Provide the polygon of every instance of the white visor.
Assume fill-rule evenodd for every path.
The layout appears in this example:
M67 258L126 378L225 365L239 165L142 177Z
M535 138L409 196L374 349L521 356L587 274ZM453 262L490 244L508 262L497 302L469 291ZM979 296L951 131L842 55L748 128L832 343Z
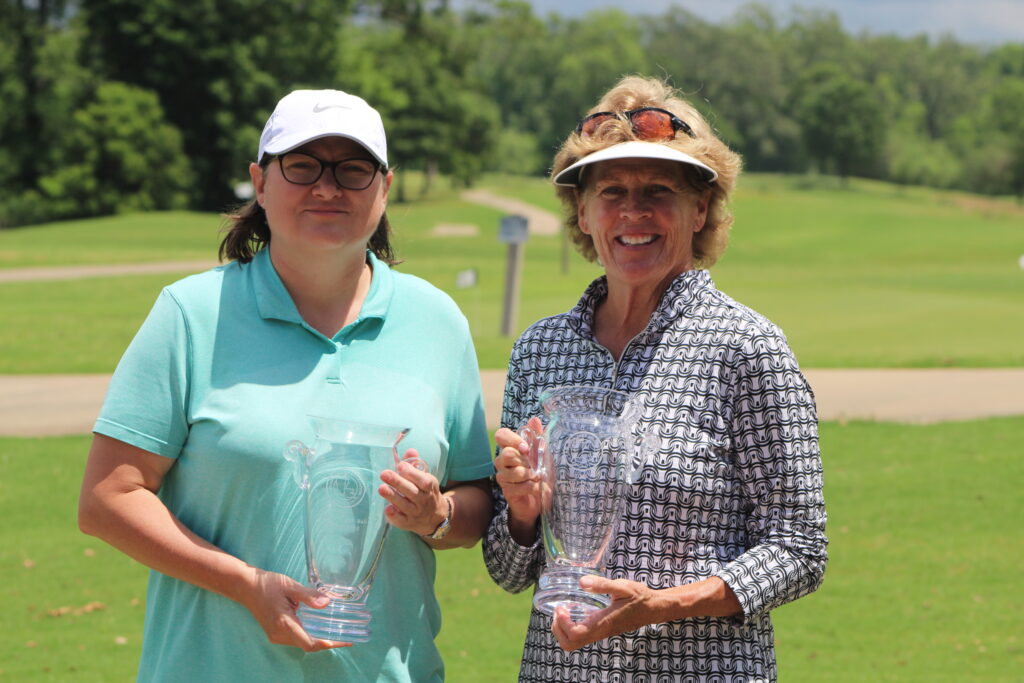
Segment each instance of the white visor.
M718 176L717 172L702 162L691 156L666 145L654 142L636 141L629 141L605 148L584 157L562 171L552 180L556 186L578 187L581 171L585 166L603 161L638 158L672 161L690 165L700 170L706 181L710 183L714 182Z

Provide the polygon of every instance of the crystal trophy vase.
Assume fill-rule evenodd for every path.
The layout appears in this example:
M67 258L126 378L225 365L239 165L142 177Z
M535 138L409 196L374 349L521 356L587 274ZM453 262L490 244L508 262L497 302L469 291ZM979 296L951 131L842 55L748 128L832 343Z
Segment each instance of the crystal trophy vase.
M640 409L625 393L599 387L571 386L551 389L542 393L540 399L547 421L546 429L539 434L525 428L521 433L529 445L535 471L540 478L542 494L541 532L547 560L533 598L535 608L550 616L558 606L564 606L577 621L594 611L607 607L611 601L609 596L580 589L579 582L585 574L602 575L606 551L625 504L628 491L639 465L653 447L652 440L638 432Z
M331 599L330 605L322 609L300 605L297 615L310 637L345 642L365 642L369 641L371 615L366 608L366 602L389 527L384 512L388 502L376 492L382 471L395 468L399 460L397 445L409 430L399 427L365 424L311 416L315 434L315 442L310 447L300 441L289 442L283 455L295 464L294 477L305 495L305 544L309 584ZM427 469L422 461L412 459L412 464L420 469Z

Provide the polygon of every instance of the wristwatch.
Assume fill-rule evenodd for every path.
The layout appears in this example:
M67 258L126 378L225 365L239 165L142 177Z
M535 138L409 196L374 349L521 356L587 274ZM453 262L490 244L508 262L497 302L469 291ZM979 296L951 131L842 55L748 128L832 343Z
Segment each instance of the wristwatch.
M424 534L423 537L427 539L438 540L443 539L449 533L451 526L451 521L453 510L453 505L450 497L445 497L447 504L447 513L445 517L440 523L433 533L429 534Z

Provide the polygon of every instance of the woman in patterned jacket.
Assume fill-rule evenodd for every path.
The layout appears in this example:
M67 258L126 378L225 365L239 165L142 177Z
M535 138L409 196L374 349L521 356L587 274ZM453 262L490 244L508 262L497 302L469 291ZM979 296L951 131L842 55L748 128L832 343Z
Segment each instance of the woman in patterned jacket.
M536 582L545 561L539 536L540 488L517 430L540 411L538 396L544 389L564 385L596 385L631 393L643 403L642 427L660 438L660 450L644 463L606 556L605 578L585 577L580 587L612 597L611 606L575 623L561 607L552 620L534 609L527 632L519 681L771 681L777 678L770 609L814 591L821 582L826 561L825 515L814 397L782 333L771 321L716 290L707 270L723 252L732 218L726 206L740 169L740 158L718 139L700 114L660 81L628 76L607 93L565 142L555 157L553 175L574 243L584 256L601 264L606 274L592 283L572 311L533 323L516 342L510 359L496 462L495 513L484 540L485 560L493 579L507 591L520 592Z

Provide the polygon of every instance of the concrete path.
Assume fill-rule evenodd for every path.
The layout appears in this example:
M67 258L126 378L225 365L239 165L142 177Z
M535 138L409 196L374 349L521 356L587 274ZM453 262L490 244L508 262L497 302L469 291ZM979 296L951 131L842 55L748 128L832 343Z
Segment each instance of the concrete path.
M221 264L212 260L113 264L78 265L68 266L48 266L0 269L0 283L48 281L160 273L191 273L204 271ZM527 218L530 231L536 235L557 236L561 229L561 220L555 214L519 200L495 194L489 191L477 189L464 191L460 196L463 200L497 209L512 214L518 214ZM431 234L438 237L457 237L474 236L479 233L479 226L440 224L434 227Z
M495 194L489 191L476 189L464 191L460 196L463 200L497 209L512 214L520 214L528 220L529 231L533 234L551 236L559 234L561 227L561 219L553 213L519 200Z
M821 420L872 420L921 423L1010 415L1024 415L1024 368L1003 369L905 369L805 370L816 396ZM98 412L109 381L109 375L0 375L0 436L44 436L88 433ZM62 280L150 273L199 272L216 265L212 260L153 263L0 269L0 283L51 280ZM532 205L483 190L468 190L461 195L463 199L527 217L532 233L557 236L562 224L557 216ZM488 425L494 427L499 422L505 371L489 370L481 372Z
M15 282L64 280L157 273L170 273L179 272L183 273L202 272L220 264L212 260L188 261L116 264L35 267L0 269L0 283Z
M973 419L991 416L1024 415L1024 368L1007 369L979 369L805 370L816 395L821 420L871 420L918 423ZM0 436L36 436L88 434L99 410L109 379L109 375L0 375ZM481 373L488 425L494 428L499 422L505 372L497 370L486 370Z

